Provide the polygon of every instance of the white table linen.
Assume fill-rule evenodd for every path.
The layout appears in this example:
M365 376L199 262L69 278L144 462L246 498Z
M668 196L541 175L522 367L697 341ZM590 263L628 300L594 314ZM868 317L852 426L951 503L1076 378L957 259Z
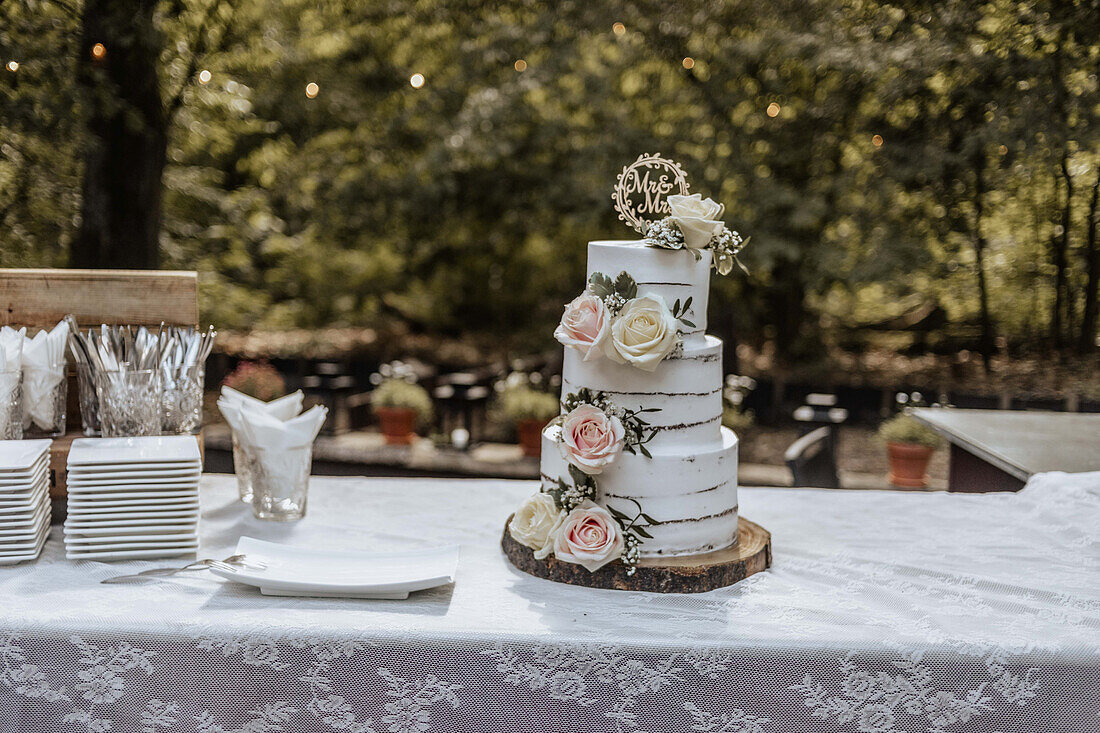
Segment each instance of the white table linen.
M241 535L318 547L393 550L454 543L463 545L456 584L398 601L275 598L205 575L137 586L100 586L101 578L167 564L163 561L110 563L65 561L58 527L39 562L0 571L0 731L183 731L199 733L262 733L279 730L420 733L435 731L784 733L798 731L1037 733L1100 731L1100 474L1043 474L1019 494L964 495L830 490L744 489L740 510L773 533L774 567L733 587L698 595L650 595L556 585L512 570L498 549L503 521L536 483L475 480L312 478L308 516L296 524L260 523L240 501L231 476L204 476L201 557L225 557Z

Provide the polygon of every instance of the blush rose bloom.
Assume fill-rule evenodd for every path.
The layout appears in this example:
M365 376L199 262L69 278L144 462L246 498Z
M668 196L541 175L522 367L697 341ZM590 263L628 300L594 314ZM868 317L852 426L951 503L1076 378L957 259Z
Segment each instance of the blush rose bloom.
M540 492L531 496L517 509L509 525L510 534L519 543L534 550L534 556L539 559L547 557L552 549L554 534L566 516L556 505L553 498L548 494Z
M559 446L563 456L567 461L588 475L602 473L603 467L613 462L623 450L625 431L620 419L591 405L580 405L567 414L562 419Z
M622 556L624 545L624 538L617 522L608 511L589 500L585 500L571 511L556 532L554 539L554 554L560 560L580 565L592 572Z
M605 352L609 358L620 363L629 363L645 371L653 372L660 361L676 347L678 341L677 321L663 300L655 296L645 296L629 300L612 326L611 337L605 347Z
M590 293L584 293L566 305L560 324L554 331L555 338L564 345L579 350L586 362L601 353L601 348L610 332L612 318L603 300Z
M703 199L700 193L688 195L672 195L667 198L672 217L684 235L685 247L696 250L706 248L713 237L720 233L725 225L721 220L725 207L709 198Z

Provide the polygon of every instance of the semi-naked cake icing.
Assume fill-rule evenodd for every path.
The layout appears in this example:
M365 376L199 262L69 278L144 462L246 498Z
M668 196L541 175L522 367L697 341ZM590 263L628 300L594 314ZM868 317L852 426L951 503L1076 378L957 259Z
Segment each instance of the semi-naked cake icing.
M725 573L726 549L738 544L737 437L723 425L722 341L706 333L711 272L730 275L745 241L722 222L723 205L688 192L682 168L658 155L642 155L622 172L613 195L620 217L645 237L634 241L595 241L588 243L586 288L566 306L554 336L565 347L559 415L542 432L540 491L524 501L510 518L502 547L516 566L545 578L609 587L675 590L684 586L660 574L679 568L718 567L699 588L734 582L745 574ZM599 576L591 579L569 563ZM652 221L649 214L669 214Z
M607 394L618 407L637 411L656 410L645 415L655 432L646 445L650 455L622 453L597 476L597 503L633 516L638 507L657 522L638 522L652 536L639 543L640 557L675 556L709 552L731 546L737 540L737 437L722 425L722 341L705 333L712 253L703 250L698 258L688 251L655 248L640 241L595 241L588 244L588 278L599 272L613 277L626 271L636 282L638 296L656 295L667 303L691 301L686 316L695 326L681 328L681 346L662 360L651 373L607 358L585 359L577 349L565 349L561 395L575 394L583 388ZM559 449L561 425L551 425L544 431L541 464L543 488L549 491L562 477L569 477L568 462Z

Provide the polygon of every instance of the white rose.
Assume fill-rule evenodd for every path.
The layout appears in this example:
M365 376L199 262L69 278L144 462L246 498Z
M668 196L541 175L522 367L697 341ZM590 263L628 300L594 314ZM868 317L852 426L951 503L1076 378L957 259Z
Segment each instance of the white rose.
M555 533L553 544L556 558L562 561L581 565L592 572L622 556L625 541L618 523L606 509L589 500L585 500L570 512Z
M564 514L557 507L552 496L540 492L529 497L516 511L509 525L510 534L517 542L535 550L534 557L541 559L548 556L552 548L554 534L564 518Z
M628 301L613 324L605 350L609 358L620 363L629 363L645 371L654 372L658 363L676 347L678 341L677 321L664 301L659 296L644 296Z
M725 207L709 198L703 199L700 193L688 195L672 195L667 198L672 217L683 233L686 247L690 249L705 249L713 237L720 233L724 225L721 219Z

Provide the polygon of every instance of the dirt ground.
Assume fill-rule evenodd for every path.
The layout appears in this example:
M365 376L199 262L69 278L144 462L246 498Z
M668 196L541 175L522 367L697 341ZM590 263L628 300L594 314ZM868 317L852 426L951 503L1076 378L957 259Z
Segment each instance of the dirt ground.
M887 461L884 446L877 440L873 429L859 426L842 426L840 430L839 453L839 469L862 473L887 474ZM754 425L741 435L741 449L739 458L741 462L784 465L783 455L788 446L797 439L799 433L796 427L775 427ZM930 479L946 481L948 466L948 450L942 446L934 455L929 470Z

